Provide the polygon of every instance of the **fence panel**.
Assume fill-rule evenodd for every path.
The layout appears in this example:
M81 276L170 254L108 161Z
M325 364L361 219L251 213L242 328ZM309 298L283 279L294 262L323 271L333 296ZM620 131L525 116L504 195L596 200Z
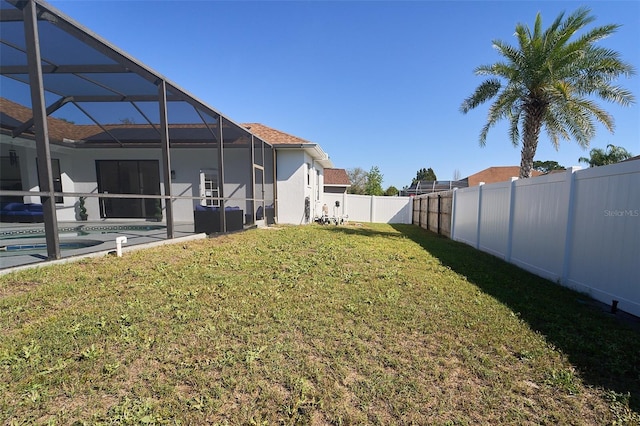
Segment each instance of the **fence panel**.
M425 229L450 237L451 227L451 217L453 197L453 191L444 191L435 193L425 194L414 197L413 218L413 223L418 225Z
M371 210L372 206L371 205L372 198L369 196L350 194L348 194L347 198L346 213L349 217L349 221L353 221L370 222L372 217Z
M480 217L479 248L496 256L506 259L509 247L508 238L510 223L511 181L481 186L482 195L482 199L480 207Z
M412 223L412 211L413 205L411 197L399 197L373 196L350 194L332 194L324 193L324 201L329 207L329 214L332 215L334 211L335 201L339 201L341 204L337 211L337 215L348 216L348 221L387 223L403 223L408 224Z
M561 279L564 256L567 216L568 218L569 198L572 172L565 172L516 181L514 210L512 218L513 224L511 262L538 275L554 281Z
M454 193L454 210L452 216L452 238L470 245L477 247L478 233L478 206L480 187L469 187L471 188L459 189Z
M415 198L414 196L412 206L413 204L412 213L413 211L412 218L412 223L420 226L423 227L423 223L421 219L422 208L421 207L422 198L416 197Z
M347 194L324 193L324 197L323 202L328 206L329 215L338 217L341 216L345 216L347 213ZM340 206L336 206L336 202L338 202Z
M371 198L374 206L371 222L380 223L390 223L411 224L411 219L412 201L411 197L381 197L375 196Z
M613 300L619 300L619 308L640 316L640 161L630 161L609 166L589 169L576 173L574 189L574 218L570 226L570 242L567 249L570 255L566 267L566 281L568 286L590 294L597 299L609 304Z
M498 256L536 274L587 294L609 305L615 300L619 309L640 316L640 161L630 161L612 165L582 170L570 169L566 172L510 182L460 189L455 192L452 216L452 238Z
M439 224L439 233L448 237L452 236L451 235L451 227L453 195L453 191L448 191L440 194L441 200L439 214L440 219Z

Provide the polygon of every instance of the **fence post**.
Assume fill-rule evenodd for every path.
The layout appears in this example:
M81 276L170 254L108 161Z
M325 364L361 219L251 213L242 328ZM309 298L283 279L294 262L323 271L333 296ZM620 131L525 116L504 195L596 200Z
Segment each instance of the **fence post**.
M566 285L568 278L571 259L571 250L573 234L573 228L575 205L575 172L581 169L578 167L568 167L566 173L566 182L568 194L567 198L568 200L567 216L564 246L564 256L560 280L563 285Z
M345 191L343 194L342 211L342 215L343 217L348 216L347 202L347 198L348 198L346 190Z
M430 210L430 194L427 194L426 197L427 204L426 207L426 229L429 230L430 230L429 222Z
M436 196L438 197L437 210L437 232L439 236L441 232L440 230L441 224L441 222L440 224L441 218L441 195L439 194Z
M456 201L456 196L458 188L454 188L452 196L451 214L450 235L451 233L450 238L455 241L455 223Z
M370 222L373 223L374 221L375 200L374 196L370 196Z
M514 218L515 203L516 191L516 183L519 178L513 177L511 178L510 195L510 201L508 223L507 248L506 250L505 261L510 262L512 253L513 236Z
M480 245L481 225L481 221L482 217L481 213L482 205L482 195L483 191L482 190L485 183L486 182L480 182L479 184L478 197L478 207L477 228L476 245L476 249L480 249Z

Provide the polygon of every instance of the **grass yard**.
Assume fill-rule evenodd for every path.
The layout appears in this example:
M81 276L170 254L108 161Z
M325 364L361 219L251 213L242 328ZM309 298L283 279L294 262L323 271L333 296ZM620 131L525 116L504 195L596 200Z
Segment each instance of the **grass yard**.
M640 424L640 330L601 310L585 297L527 273L490 256L409 225L373 225L332 227L310 226L259 230L128 253L0 276L0 423L7 424L410 424L459 425L496 424Z

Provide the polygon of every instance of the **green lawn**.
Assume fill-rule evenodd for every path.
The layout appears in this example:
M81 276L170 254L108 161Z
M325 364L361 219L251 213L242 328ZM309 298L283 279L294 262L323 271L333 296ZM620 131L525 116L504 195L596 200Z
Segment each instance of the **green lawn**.
M105 257L0 276L0 423L5 424L359 424L436 424L446 425L509 424L640 424L640 331L610 315L584 297L475 250L409 225L313 226L258 230L127 253L121 258Z

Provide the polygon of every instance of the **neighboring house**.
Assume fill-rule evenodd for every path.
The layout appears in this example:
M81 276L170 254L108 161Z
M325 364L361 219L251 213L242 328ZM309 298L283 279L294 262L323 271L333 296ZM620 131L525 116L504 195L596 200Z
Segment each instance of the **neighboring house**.
M412 183L410 187L402 190L400 195L405 196L412 196L432 193L436 192L447 191L456 188L464 188L468 186L467 181L428 181L420 180Z
M340 169L328 168L324 170L324 193L339 194L343 194L347 193L348 188L352 185L345 169Z
M435 192L447 191L452 189L478 186L481 182L486 184L507 181L514 177L518 177L520 173L520 166L494 166L483 170L460 180L456 181L419 181L415 182L409 187L402 191L402 195L410 195L408 196L427 194ZM544 174L536 170L532 170L532 177L539 176Z
M320 216L323 203L323 193L325 170L332 167L332 163L327 155L318 144L264 125L259 123L244 123L244 127L273 146L276 152L276 174L278 207L277 211L278 223L295 224L303 224L312 222L315 218Z
M622 161L622 162L635 161L640 160L640 155L638 155L633 157L632 157Z
M347 206L349 197L347 193L348 188L351 186L351 182L345 169L325 169L324 200L329 217L341 217L346 218L348 214Z
M477 186L482 182L486 184L507 181L514 177L519 177L520 173L520 166L494 166L483 170L467 177L462 180L466 181L468 187ZM532 170L532 177L541 176L543 173L536 170Z

